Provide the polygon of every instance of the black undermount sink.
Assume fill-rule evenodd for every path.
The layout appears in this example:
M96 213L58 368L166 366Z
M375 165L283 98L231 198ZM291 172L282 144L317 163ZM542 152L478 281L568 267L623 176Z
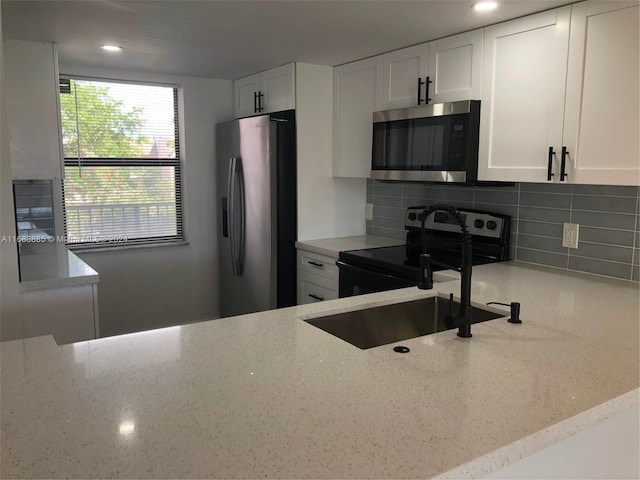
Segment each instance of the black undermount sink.
M451 302L448 297L435 296L429 298L369 308L304 320L309 323L361 349L367 349L408 339L456 328L457 327L445 325L445 317L451 314L456 315L461 305L455 301ZM499 313L472 306L471 319L472 324L508 316L508 313Z

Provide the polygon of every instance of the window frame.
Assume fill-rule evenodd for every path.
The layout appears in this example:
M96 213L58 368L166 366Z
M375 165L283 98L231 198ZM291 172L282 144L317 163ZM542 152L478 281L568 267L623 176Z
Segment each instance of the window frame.
M60 73L59 77L60 81L67 80L92 81L108 83L173 88L173 103L175 123L174 132L176 158L150 158L141 157L121 158L89 158L65 157L62 140L62 124L60 120L60 129L61 141L60 146L63 169L63 180L66 176L66 167L74 168L110 166L115 167L174 167L174 177L176 234L151 237L144 237L122 240L118 239L97 241L79 242L69 242L67 222L67 208L64 189L64 179L62 183L62 207L65 242L66 247L72 250L102 250L123 249L156 246L184 245L188 244L186 239L184 189L184 141L182 87L176 84L134 80L128 80ZM62 85L58 89L58 95L62 95Z

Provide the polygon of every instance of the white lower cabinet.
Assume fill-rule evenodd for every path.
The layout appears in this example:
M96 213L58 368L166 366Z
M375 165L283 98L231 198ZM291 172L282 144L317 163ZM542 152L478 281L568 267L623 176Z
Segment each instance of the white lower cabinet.
M338 298L339 292L339 277L338 268L336 264L337 258L303 250L298 249L297 256L298 265L297 270L297 303L300 305Z
M52 335L58 345L93 339L99 336L98 308L97 297L97 284L78 285L27 291L21 292L22 314L24 333L25 338L44 335Z

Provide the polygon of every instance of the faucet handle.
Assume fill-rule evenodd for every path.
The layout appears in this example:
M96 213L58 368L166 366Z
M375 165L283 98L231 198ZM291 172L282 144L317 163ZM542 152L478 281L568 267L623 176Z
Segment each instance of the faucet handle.
M433 275L431 265L431 259L430 254L424 253L420 255L420 280L418 286L419 290L420 289L428 290L433 288Z

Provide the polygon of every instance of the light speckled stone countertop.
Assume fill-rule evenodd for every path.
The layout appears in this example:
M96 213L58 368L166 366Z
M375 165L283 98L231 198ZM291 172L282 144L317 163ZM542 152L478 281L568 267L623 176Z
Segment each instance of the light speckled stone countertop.
M88 284L99 282L99 275L96 271L63 245L53 245L53 248L45 249L37 253L20 256L20 270L21 276L20 291L29 291Z
M389 345L363 351L304 322L303 318L433 295L438 292L410 288L56 347L50 336L2 343L2 384L1 473L3 478L384 478L477 477L508 464L638 401L639 367L639 284L510 262L473 268L473 303L521 301L523 325L511 325L501 318L472 326L472 339L462 339L449 331L400 342L412 349L410 354L396 354ZM435 284L440 293L459 292L459 281Z
M382 247L404 245L406 241L368 235L355 236L299 241L296 242L296 248L334 257L337 258L340 251L356 250L360 249Z

